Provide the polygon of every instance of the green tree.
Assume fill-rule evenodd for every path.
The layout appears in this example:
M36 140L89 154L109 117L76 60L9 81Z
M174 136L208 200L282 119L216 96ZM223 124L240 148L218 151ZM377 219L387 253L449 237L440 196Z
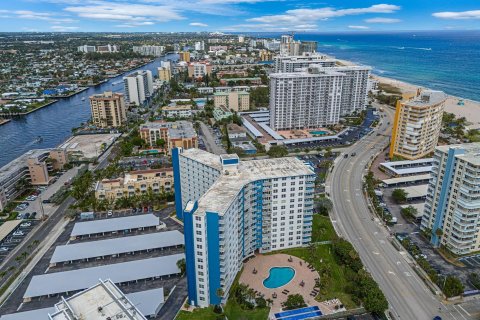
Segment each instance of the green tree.
M284 303L283 305L285 310L290 310L295 309L302 308L307 306L302 295L298 294L291 294L293 295L288 295L287 299Z
M401 213L408 219L415 219L418 214L418 210L412 206L407 206L409 207L403 208L401 209Z
M288 155L288 150L285 146L281 146L275 145L277 146L271 146L268 152L267 153L270 157L277 158L284 157Z
M453 276L448 276L445 280L445 284L443 288L444 293L448 298L461 295L464 291L464 286L460 280L457 277Z
M183 257L183 259L178 260L176 264L177 266L180 270L182 275L184 275L186 271L186 261Z
M325 216L328 216L329 212L333 209L333 205L332 201L324 196L322 196L315 200L315 207L318 213Z
M394 191L393 189L392 196L393 200L398 204L405 203L407 200L408 193L403 189L395 189Z

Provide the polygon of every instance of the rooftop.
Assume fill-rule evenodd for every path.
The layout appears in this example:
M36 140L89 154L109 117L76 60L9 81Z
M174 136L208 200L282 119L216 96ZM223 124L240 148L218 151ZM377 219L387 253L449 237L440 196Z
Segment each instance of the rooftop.
M240 161L237 170L226 167L224 172L203 196L198 201L198 212L203 212L208 211L223 214L235 197L246 184L263 179L278 178L290 176L301 176L314 174L313 171L300 160L294 157L281 158L244 161ZM182 156L198 161L222 171L223 169L221 165L219 156L197 149L190 149L183 151Z
M447 96L443 91L427 90L423 90L420 95L416 97L411 100L404 102L405 105L417 107L425 107L429 106L436 105L445 101L447 97Z
M50 151L50 149L34 149L29 151L0 168L0 185L9 178L13 175L17 175L18 171L27 168L27 160L30 158L37 158L41 156Z
M44 274L33 276L24 294L24 298L30 298L75 291L82 290L94 285L98 282L98 279L110 279L115 283L120 283L169 275L177 274L181 271L177 266L177 261L184 258L184 254L177 254L167 256L106 265L101 266L54 273Z
M150 227L159 225L160 219L152 214L142 214L144 215L139 215L116 218L97 220L93 221L79 222L75 223L74 227L71 233L71 237L108 232L125 230L138 228L145 227Z
M458 149L462 149L464 152L460 154L457 154L456 157L474 165L480 165L480 143L471 143L467 144L462 144L450 145L438 146L437 149L443 152L448 152L448 150L453 148Z
M120 290L111 280L101 281L99 283L89 288L66 299L63 299L54 306L58 310L50 315L51 320L67 320L71 319L94 320L99 320L119 318L129 320L147 320L135 306Z
M169 231L132 236L87 242L57 246L49 263L56 263L77 260L99 257L138 251L176 246L185 244L183 234L176 230Z

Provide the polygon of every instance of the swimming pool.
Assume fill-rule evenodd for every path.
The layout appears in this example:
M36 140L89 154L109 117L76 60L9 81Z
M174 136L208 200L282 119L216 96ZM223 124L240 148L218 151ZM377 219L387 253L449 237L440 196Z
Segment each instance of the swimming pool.
M290 282L293 278L295 274L295 270L293 268L289 267L274 267L270 269L270 270L268 278L267 278L263 281L263 285L267 288L272 289L281 287L285 285Z
M310 134L315 135L326 135L329 133L326 131L310 131Z

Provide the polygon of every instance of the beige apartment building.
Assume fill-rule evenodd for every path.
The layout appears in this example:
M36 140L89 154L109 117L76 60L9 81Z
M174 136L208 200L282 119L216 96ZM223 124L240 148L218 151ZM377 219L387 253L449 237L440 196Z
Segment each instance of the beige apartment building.
M183 51L179 52L179 61L190 62L190 52L186 51Z
M437 145L442 123L442 118L446 99L446 95L443 91L424 90L418 95L410 100L397 102L396 111L392 134L390 150L390 158L397 156L410 160L414 160L422 158L434 152Z
M119 93L108 92L104 92L103 94L94 95L90 97L90 102L92 118L93 123L98 127L103 128L117 127L121 126L126 123L126 110L124 98L123 94Z
M159 141L163 140L165 149L169 155L172 149L177 147L181 147L185 149L198 148L198 136L191 122L185 121L177 121L175 122L148 122L140 126L140 130L139 130L141 138L147 142L152 147L159 147Z
M160 169L156 169L132 171L125 174L124 178L112 179L105 179L101 181L98 181L95 187L95 195L97 199L104 200L102 199L115 200L124 197L129 197L147 193L150 188L155 193L168 192L173 190L173 185L174 181L173 174L173 168L162 168Z
M166 67L159 67L158 70L158 78L159 80L168 82L170 81L172 76L171 73L171 69Z
M214 104L216 108L224 107L235 112L246 111L250 109L250 93L243 91L237 92L219 92L214 94Z

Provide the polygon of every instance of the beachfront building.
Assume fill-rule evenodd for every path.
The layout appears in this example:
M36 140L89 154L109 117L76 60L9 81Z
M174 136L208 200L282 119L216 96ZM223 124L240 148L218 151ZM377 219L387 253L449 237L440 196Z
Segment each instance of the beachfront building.
M148 98L152 96L153 92L153 79L152 72L148 70L141 70L132 73L123 78L124 82L125 94L125 99L126 103L135 105L139 106L143 104Z
M335 59L328 58L327 56L320 54L304 54L306 55L292 56L278 56L274 57L274 73L282 73L299 72L313 64L319 65L323 67L335 67L336 63Z
M172 76L171 72L171 68L165 67L159 67L158 70L158 79L162 81L168 82L170 81Z
M442 120L446 98L446 94L441 91L425 90L417 96L409 100L397 102L389 154L391 159L396 156L410 160L422 158L433 153L437 144L442 124Z
M258 252L265 253L277 250L304 246L310 244L311 238L315 173L312 168L297 158L287 158L241 161L236 154L222 155L215 155L199 149L173 149L173 157L176 211L179 218L183 219L184 225L189 303L196 306L205 307L213 304L217 305L226 301L232 284L244 261Z
M188 64L188 75L190 78L197 79L203 79L206 75L210 76L212 72L212 66L210 63L206 62L194 62Z
M111 92L105 92L101 94L90 96L90 104L92 119L94 125L100 128L106 128L119 127L125 124L127 119L125 103L124 99L124 95L120 93L115 93Z
M123 178L111 179L104 179L96 183L95 190L95 197L101 200L105 199L110 200L115 200L124 197L129 197L137 195L145 194L150 190L154 193L168 192L173 190L173 168L162 168L160 169L139 170L126 173Z
M230 92L218 92L214 94L214 107L224 107L228 109L228 110L232 110L236 112L242 111L246 111L250 109L250 94L245 91L234 91Z
M198 147L198 136L191 122L185 121L177 121L175 122L148 122L141 125L139 130L141 138L147 142L152 147L157 147L162 145L167 149L167 153L170 154L172 149L178 147L186 149Z
M300 73L275 73L270 75L270 127L276 130L284 130L310 128L319 128L328 125L333 125L339 123L343 79L344 75L338 72L329 70L325 71L320 68L310 68L305 71Z
M456 255L464 255L480 251L480 200L479 196L480 174L480 143L439 146L435 149L431 174L425 207L421 225L421 229L431 234L431 243L437 247L443 246Z
M153 56L158 57L162 56L165 50L165 46L158 46L144 45L142 46L133 46L133 52L138 53L145 56Z

